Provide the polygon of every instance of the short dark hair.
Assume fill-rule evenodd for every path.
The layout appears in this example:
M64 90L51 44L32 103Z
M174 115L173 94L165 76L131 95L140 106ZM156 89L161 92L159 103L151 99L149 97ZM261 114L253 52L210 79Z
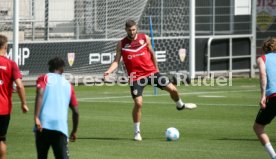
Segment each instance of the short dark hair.
M125 27L128 28L132 27L133 26L137 25L137 23L133 20L130 19L126 21Z
M0 34L0 49L2 49L4 45L8 42L8 38L5 36Z
M265 53L276 52L276 38L272 37L267 39L266 39L263 44L262 49L264 52Z
M54 72L56 70L63 69L65 65L65 63L60 57L56 57L54 58L50 60L49 60L48 64L49 66L49 70L50 72Z

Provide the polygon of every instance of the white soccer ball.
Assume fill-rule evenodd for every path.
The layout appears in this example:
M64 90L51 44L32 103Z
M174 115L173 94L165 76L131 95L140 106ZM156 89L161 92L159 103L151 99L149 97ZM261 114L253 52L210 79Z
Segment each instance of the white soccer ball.
M168 141L174 141L179 139L180 135L179 131L177 131L179 130L173 127L171 127L167 129L165 133L166 139Z

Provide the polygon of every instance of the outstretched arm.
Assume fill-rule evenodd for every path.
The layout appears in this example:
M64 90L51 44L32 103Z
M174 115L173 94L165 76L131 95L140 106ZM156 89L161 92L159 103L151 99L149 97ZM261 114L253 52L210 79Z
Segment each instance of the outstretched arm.
M19 78L15 80L16 86L17 86L17 90L19 97L21 101L21 108L23 113L25 113L29 111L29 109L26 102L26 98L24 86L21 79Z
M262 57L258 58L257 62L258 62L259 69L260 83L261 95L260 104L261 108L265 108L266 106L266 88L267 84L266 69L265 64L262 58L260 58Z
M152 47L150 39L146 34L146 43L147 41L148 48L152 55L152 61L153 61L158 72L159 72L158 63L156 59L155 53Z
M104 77L109 75L111 73L116 69L117 69L118 66L121 58L121 42L118 42L116 49L116 55L114 60L109 68L105 73L104 71Z

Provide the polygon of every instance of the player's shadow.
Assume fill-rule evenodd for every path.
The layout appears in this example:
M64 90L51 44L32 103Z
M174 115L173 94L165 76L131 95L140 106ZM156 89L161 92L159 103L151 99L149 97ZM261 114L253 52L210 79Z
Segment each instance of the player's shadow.
M229 141L255 141L253 142L259 141L257 138L253 139L246 138L248 139L244 138L230 138L224 137L226 138L213 139L211 140L216 140Z
M116 141L120 140L124 141L122 140L128 141L133 139L128 138L124 138L114 137L79 137L76 139L81 140L107 140L112 141L112 140Z
M131 138L127 138L111 137L79 137L76 139L81 140L99 140L114 141L133 141L133 139ZM158 140L162 141L165 139L159 138L144 138L142 139L149 140Z

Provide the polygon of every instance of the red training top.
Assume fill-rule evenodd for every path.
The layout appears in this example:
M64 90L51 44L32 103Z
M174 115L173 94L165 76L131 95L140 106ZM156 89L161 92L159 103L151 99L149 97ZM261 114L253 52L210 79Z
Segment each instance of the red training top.
M0 56L0 115L7 115L11 113L12 107L12 100L13 82L17 79L22 78L22 76L16 63L13 61L3 56Z
M152 55L148 47L148 45L146 41L146 35L144 34L137 34L137 36L135 40L131 40L126 37L125 38L121 40L121 52L123 59L125 65L129 76L131 81L135 81L142 77L146 77L157 72L157 70L152 59Z

